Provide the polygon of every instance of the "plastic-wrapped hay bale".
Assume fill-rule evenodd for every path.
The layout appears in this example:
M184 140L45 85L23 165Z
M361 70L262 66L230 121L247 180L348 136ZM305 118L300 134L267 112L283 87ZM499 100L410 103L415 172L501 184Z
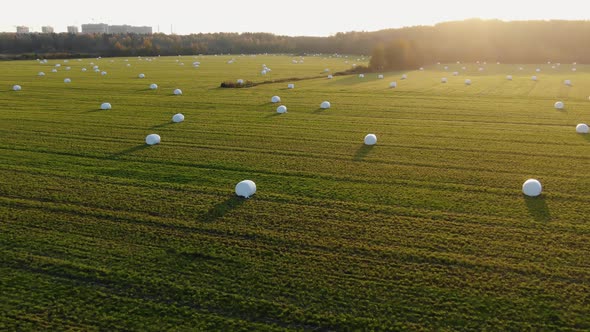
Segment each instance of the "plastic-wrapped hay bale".
M175 114L172 118L172 121L175 123L179 123L184 121L185 118L183 114L179 113Z
M565 106L563 102L561 101L557 101L554 105L555 109L562 110L564 107Z
M407 79L407 74L403 74L401 77L402 81L403 80Z
M182 95L182 90L180 89L175 89L173 92L174 95Z
M283 105L279 106L277 109L277 113L282 114L287 112L287 107Z
M288 86L288 89L294 89L295 88L295 84L294 84L290 83L292 84L288 84L287 88Z
M39 71L38 76L45 76L45 73L44 72L40 72Z
M513 79L512 75L507 75L506 78L507 80L512 81Z
M395 82L390 82L390 88L396 88L397 87L397 83Z
M375 134L369 134L365 136L364 140L364 144L367 145L375 145L377 142L377 138Z
M151 84L150 85L150 89L154 90L158 89L158 85L154 83L153 83Z
M142 79L145 78L145 74L141 73L138 75L138 78Z
M363 74L359 74L358 76L359 78L363 78L366 76Z
M531 79L533 81L537 81L538 79L538 77L536 76L532 76Z
M383 74L379 74L378 77L378 79L384 79L384 75Z
M65 78L64 81L64 83L71 83L71 79L69 78Z
M249 180L245 180L238 183L235 188L235 192L237 196L245 198L249 198L256 193L256 185L253 181Z
M564 79L564 84L568 86L572 86L572 84L571 80L567 79L565 81Z
M542 191L542 186L540 182L538 180L534 179L529 179L524 182L524 183L522 187L522 190L525 195L531 197L535 197L540 195Z
M244 84L244 80L242 79L238 79L237 82L237 84L242 85Z
M100 108L103 110L110 110L112 107L110 103L106 102L105 102L101 104Z
M323 109L328 109L332 106L331 105L329 101L325 101L321 103L320 108Z
M14 85L12 89L15 91L19 91L23 89L22 88L21 86L17 84L18 85Z
M589 132L589 126L587 124L581 123L576 126L576 132L580 134L588 134Z
M444 78L441 78L441 83L447 83L448 81L446 77L442 77Z
M155 145L160 143L161 142L161 138L159 135L155 134L149 134L148 136L147 134L145 141L147 145Z
M471 85L472 83L470 79L466 79L465 82L466 85Z
M271 98L271 102L273 103L277 103L281 102L281 98L278 96L274 96Z

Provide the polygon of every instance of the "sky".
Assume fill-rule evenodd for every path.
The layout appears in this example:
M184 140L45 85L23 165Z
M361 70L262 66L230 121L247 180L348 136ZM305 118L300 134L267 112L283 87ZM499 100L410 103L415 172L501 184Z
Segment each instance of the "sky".
M216 32L268 32L281 35L300 36L329 36L338 32L359 31L371 31L420 25L432 25L442 22L473 18L511 20L555 19L572 20L590 20L588 12L589 0L562 0L558 1L536 0L407 0L403 1L391 0L292 0L288 1L280 0L174 0L168 1L138 0L110 0L90 1L86 0L14 1L4 0L0 12L0 31L14 32L17 25L29 26L32 31L41 31L41 26L53 26L56 32L65 32L67 26L94 23L140 25L152 26L154 32L182 34Z

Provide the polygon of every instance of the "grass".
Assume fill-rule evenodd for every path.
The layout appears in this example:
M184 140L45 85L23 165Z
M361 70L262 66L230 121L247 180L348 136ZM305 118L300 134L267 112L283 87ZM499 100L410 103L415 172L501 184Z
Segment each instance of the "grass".
M55 60L43 66L34 61L0 63L0 244L0 329L11 330L586 330L590 329L590 240L590 180L588 174L590 139L575 133L576 123L589 122L590 67L563 65L553 71L549 65L506 65L487 64L481 73L476 64L427 67L425 71L409 71L407 80L400 79L402 73L367 74L364 80L355 75L297 81L296 89L287 89L287 82L237 89L219 89L220 82L241 79L254 82L318 76L348 69L357 59L307 57L304 64L293 64L288 56L240 56L207 57L129 58L71 61L51 74ZM247 178L256 182L259 192L249 200L233 196L234 185ZM542 181L545 192L537 199L524 198L520 189L528 177ZM279 95L290 113L277 116L271 96ZM144 137L155 132L163 138L160 145L146 147ZM366 133L376 133L379 144L368 149L362 143ZM171 117L180 111L187 121L171 124ZM92 61L109 74L105 76L92 72ZM564 112L552 108L556 99L566 103ZM324 99L332 103L330 110L317 110ZM538 82L530 81L536 67L542 68ZM111 111L98 110L105 100L114 105ZM273 70L265 76L259 75L263 63ZM23 91L11 91L12 84L21 84ZM183 90L182 97L171 94L176 87ZM563 79L572 79L573 87L563 86ZM389 81L398 81L398 88L388 89ZM148 90L149 83L158 83L159 90ZM472 78L472 86L464 86L464 78ZM200 69L190 66L200 60Z

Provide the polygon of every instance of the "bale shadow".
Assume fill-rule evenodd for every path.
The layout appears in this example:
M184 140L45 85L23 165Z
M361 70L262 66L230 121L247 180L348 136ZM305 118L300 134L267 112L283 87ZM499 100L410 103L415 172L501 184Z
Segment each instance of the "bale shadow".
M324 109L320 107L320 108L315 109L312 113L316 114L321 113L322 113L328 109Z
M95 108L97 109L91 109L84 112L85 113L103 112L106 112L110 110L104 110L100 108Z
M530 215L534 218L533 219L539 222L547 222L551 220L551 216L547 205L544 196L532 197L525 196L524 198Z
M590 142L590 134L578 134L581 136L587 141Z
M266 117L274 117L279 116L283 114L287 114L285 113L279 113L275 111L274 113L266 115L268 116Z
M355 154L354 159L356 161L362 161L372 150L374 146L375 145L367 145L363 144L357 151Z
M167 127L175 123L171 121L164 123L152 126L152 127L149 128L151 129L159 129Z
M109 156L109 159L117 159L118 157L134 153L135 152L143 150L149 147L149 145L145 144L141 144L121 151L113 154Z
M246 202L248 199L231 194L224 200L218 203L214 206L208 211L204 214L198 217L198 220L205 222L214 222L223 217L228 213L236 209Z

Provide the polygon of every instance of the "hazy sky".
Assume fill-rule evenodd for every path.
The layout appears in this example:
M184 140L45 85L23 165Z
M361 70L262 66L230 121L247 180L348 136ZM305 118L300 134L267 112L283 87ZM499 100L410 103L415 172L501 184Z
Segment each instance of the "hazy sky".
M175 34L185 34L203 32L271 32L276 34L293 35L327 36L337 32L356 31L369 31L418 25L432 25L440 22L470 18L496 18L506 20L549 19L590 19L588 11L590 0L562 0L558 1L536 0L403 0L388 0L384 1L370 0L347 1L343 0L205 0L173 0L167 1L141 0L101 0L93 1L49 0L45 1L33 0L3 0L0 11L0 31L15 31L15 25L27 25L34 31L40 31L42 25L53 26L57 32L65 31L67 25L80 25L84 23L97 23L143 25L152 26L155 32L170 33L172 24Z

